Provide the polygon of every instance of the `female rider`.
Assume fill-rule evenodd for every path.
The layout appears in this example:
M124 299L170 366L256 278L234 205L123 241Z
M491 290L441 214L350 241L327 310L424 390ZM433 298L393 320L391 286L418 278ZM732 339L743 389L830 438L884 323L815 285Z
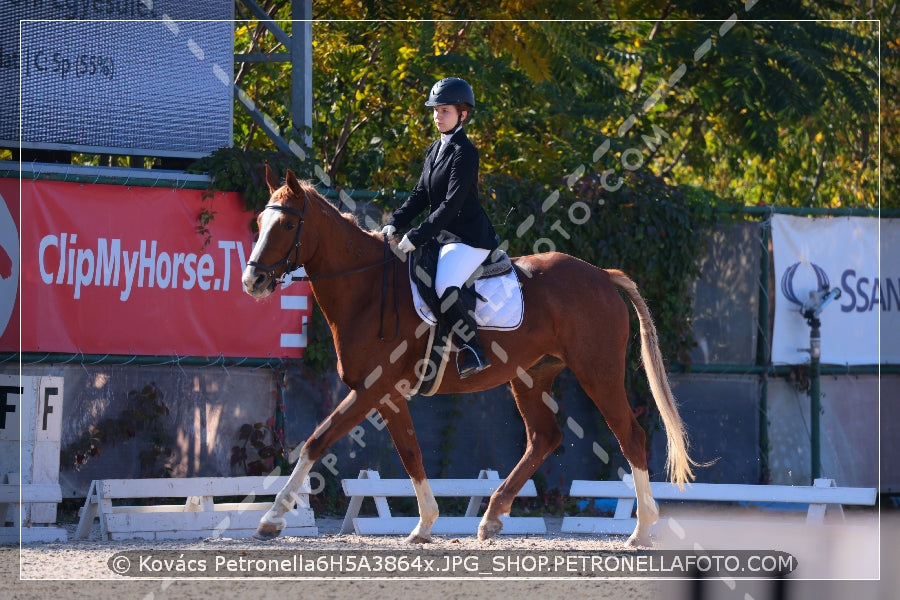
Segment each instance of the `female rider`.
M478 267L499 244L499 240L478 198L477 186L480 155L465 133L464 125L471 117L475 104L474 94L470 85L462 79L451 77L434 83L425 105L433 108L433 119L441 137L428 147L422 173L409 198L395 211L382 233L391 237L398 228L407 228L418 214L428 208L429 213L422 223L407 232L397 246L402 251L408 253L435 237L440 245L435 287L445 317L460 338L457 362L460 378L466 378L490 366L478 336L474 315L467 310L459 294L460 289Z

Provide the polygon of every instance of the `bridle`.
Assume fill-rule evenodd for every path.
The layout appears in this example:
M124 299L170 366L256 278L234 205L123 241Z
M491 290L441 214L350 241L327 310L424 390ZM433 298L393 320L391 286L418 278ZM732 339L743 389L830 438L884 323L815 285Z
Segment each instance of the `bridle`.
M385 265L382 277L382 292L380 316L379 338L383 341L387 341L384 336L383 329L388 276L387 263L393 262L393 279L396 285L397 269L396 258L390 249L387 236L384 236L384 258L379 262L354 269L336 273L313 276L294 276L290 273L302 265L294 260L298 260L301 243L301 233L304 223L306 207L308 203L305 203L302 211L281 204L267 204L262 211L271 209L298 217L299 221L297 227L293 244L282 259L270 265L264 265L257 261L249 260L246 264L271 275L270 288L274 289L277 284L289 281L306 281L311 282L321 279L325 279L358 273L379 266ZM399 310L397 294L394 289L395 331L392 339L396 339L399 332ZM280 277L275 277L275 271L283 265L285 269Z
M277 204L267 204L262 210L274 210L295 216L299 218L294 240L293 244L282 259L277 262L270 265L264 265L256 261L250 260L247 264L272 276L272 287L279 283L284 283L285 280L295 268L301 266L293 261L299 257L299 252L301 244L301 234L304 223L306 203L304 203L303 211L300 211L288 206ZM276 278L274 274L276 269L283 265L285 269L281 277Z

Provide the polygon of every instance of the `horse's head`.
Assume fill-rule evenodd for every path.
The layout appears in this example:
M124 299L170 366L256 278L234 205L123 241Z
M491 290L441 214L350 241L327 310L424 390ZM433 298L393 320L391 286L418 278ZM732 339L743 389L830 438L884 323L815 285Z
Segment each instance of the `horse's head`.
M271 168L266 165L266 179L270 194L270 200L258 216L259 237L243 272L242 281L246 292L257 299L268 296L275 288L280 279L303 264L302 233L308 200L308 191L291 170L287 171L285 184L281 185Z

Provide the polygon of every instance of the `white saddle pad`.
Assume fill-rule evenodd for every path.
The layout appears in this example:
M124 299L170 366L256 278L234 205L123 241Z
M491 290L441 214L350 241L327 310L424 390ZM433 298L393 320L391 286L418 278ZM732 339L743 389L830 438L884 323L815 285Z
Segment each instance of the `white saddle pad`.
M475 319L479 328L495 330L515 330L521 325L524 313L521 286L515 268L503 275L476 280L475 285L476 292L488 300L484 303L479 297L476 301ZM432 325L436 324L436 320L432 312L420 296L415 281L411 280L411 285L414 305L421 318L427 323Z

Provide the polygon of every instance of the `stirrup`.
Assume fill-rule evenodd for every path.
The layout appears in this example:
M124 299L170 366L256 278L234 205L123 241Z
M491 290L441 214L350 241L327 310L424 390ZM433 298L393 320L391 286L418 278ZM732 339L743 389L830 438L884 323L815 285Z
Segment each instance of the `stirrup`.
M456 355L456 363L460 379L464 379L480 372L491 366L490 362L486 356L481 356L471 345L465 344L458 348ZM474 359L475 364L471 364L471 361L467 360L460 364L459 356L462 351L470 352Z

